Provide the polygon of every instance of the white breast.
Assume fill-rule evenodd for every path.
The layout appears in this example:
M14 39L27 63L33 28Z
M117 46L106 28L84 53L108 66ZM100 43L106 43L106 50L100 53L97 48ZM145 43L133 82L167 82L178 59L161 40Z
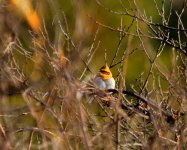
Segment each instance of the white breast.
M106 85L104 81L103 81L101 77L96 77L95 80L94 80L97 86L102 89L106 89Z
M115 81L112 77L111 79L104 80L100 77L96 77L95 80L96 85L100 88L103 89L115 89Z
M105 80L106 88L107 89L115 89L115 82L114 78L110 78L110 79Z

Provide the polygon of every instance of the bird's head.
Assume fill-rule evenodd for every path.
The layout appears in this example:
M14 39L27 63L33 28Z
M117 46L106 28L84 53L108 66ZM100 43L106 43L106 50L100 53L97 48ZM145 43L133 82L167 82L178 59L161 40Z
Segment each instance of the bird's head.
M105 64L105 65L101 67L99 72L98 75L99 76L103 79L106 80L111 78L112 76L112 74L107 64Z

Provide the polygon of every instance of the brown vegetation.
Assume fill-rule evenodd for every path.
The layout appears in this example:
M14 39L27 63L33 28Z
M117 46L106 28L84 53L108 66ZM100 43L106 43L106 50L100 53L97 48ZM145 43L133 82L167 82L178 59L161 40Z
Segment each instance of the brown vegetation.
M187 0L169 0L142 2L136 0L118 1L110 0L112 6L106 1L96 0L89 2L85 0L72 0L66 4L57 0L42 2L35 1L3 0L0 3L0 104L0 149L87 149L118 149L174 149L181 150L187 148L187 138L186 113L187 109L186 88L187 74L186 70L187 34ZM107 91L99 90L90 79L105 62L109 64L117 83L116 88ZM60 13L57 8L61 4L66 5ZM92 98L92 103L87 102Z

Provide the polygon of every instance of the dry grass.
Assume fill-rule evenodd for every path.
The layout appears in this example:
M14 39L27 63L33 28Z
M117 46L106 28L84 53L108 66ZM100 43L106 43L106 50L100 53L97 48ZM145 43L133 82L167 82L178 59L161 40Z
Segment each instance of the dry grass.
M16 25L11 27L16 21L17 16L12 13L13 9L22 8L19 4L9 4L13 1L0 1L1 10L0 23L1 38L0 45L0 103L1 107L0 112L0 149L76 149L105 149L109 150L116 149L174 149L181 150L187 148L187 141L186 110L187 106L186 99L186 47L187 29L183 18L186 14L186 0L181 1L181 7L176 10L175 7L176 0L167 2L164 0L160 3L155 0L153 2L156 13L160 21L155 21L142 8L137 0L128 1L128 8L123 1L119 1L122 11L114 10L101 1L94 1L99 10L105 11L111 18L114 14L121 19L120 24L117 28L101 21L89 15L80 16L79 9L84 3L84 0L77 6L72 2L75 9L75 31L70 29L69 20L64 12L52 21L52 34L45 20L40 19L31 4L26 4L30 6L30 13L18 12L22 14L22 21L27 24L27 31L19 28L25 25L21 22L16 29ZM116 89L107 91L99 90L94 84L91 79L94 75L94 68L100 67L104 61L99 61L101 53L112 69L115 78L117 82ZM102 39L100 38L104 29L106 34L111 32L117 35L117 42L115 50L111 51L106 48L102 49ZM175 16L177 26L171 26L170 22ZM90 24L82 23L84 16L88 18ZM84 43L89 36L92 37L88 46ZM138 74L135 81L131 79L131 74ZM125 23L124 16L130 19L129 24ZM140 64L131 63L138 61L141 57ZM58 1L54 1L54 5L58 5ZM87 102L92 99L92 103ZM140 70L142 64L144 67Z

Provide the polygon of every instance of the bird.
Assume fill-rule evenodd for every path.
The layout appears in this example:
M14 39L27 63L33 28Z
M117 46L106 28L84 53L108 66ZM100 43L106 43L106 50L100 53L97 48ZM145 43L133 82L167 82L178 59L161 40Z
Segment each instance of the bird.
M109 89L115 89L115 81L112 75L112 71L111 73L110 69L106 63L104 66L102 66L97 74L94 79L94 81L97 87L100 89L108 90Z

